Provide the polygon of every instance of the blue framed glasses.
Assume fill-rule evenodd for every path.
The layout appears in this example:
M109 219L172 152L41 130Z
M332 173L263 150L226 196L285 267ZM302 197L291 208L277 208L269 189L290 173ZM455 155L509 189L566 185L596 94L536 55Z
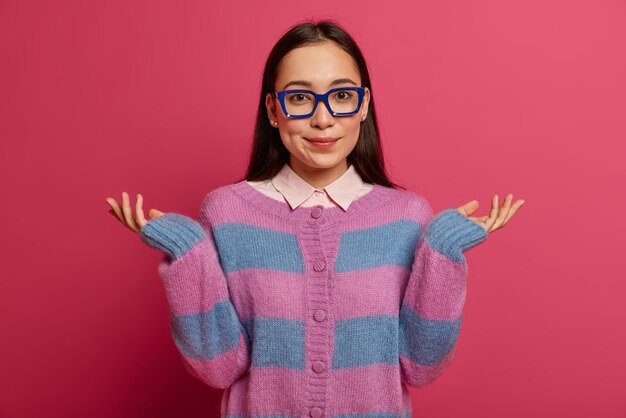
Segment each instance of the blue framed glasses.
M300 89L286 90L274 92L279 101L284 114L288 118L307 118L313 115L320 101L324 102L331 115L340 117L354 115L360 110L365 92L365 87L341 87L332 89L323 94L318 94L310 90Z

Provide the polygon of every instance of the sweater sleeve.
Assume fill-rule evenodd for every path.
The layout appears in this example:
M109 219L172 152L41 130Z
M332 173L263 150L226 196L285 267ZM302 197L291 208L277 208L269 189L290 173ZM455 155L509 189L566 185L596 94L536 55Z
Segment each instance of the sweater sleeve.
M462 320L461 313L465 301L468 267L463 252L477 245L486 239L488 234L484 228L467 218L455 209L446 209L433 218L431 206L424 200L425 222L417 243L410 275L403 299L400 312L399 345L399 358L402 380L412 387L419 387L429 384L441 375L454 356L456 348L456 342Z
M249 340L230 299L226 279L221 266L212 235L212 227L205 221L197 222L191 218L175 213L168 213L160 217L149 221L141 230L141 237L149 245L164 252L166 256L159 262L158 272L165 290L170 310L170 328L175 344L181 355L186 369L194 376L210 386L223 389L229 387L238 378L249 370Z

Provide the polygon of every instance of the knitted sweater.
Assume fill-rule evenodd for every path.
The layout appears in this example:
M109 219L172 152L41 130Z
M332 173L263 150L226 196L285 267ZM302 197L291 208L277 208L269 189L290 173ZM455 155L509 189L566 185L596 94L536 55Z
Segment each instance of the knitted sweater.
M365 418L411 417L411 403L407 386L420 387L438 378L454 356L466 291L468 268L464 252L487 238L486 230L454 209L447 209L434 216L427 199L413 192L394 189L375 184L370 192L353 201L347 211L338 207L300 206L295 209L259 192L244 180L209 191L202 202L197 220L173 212L149 221L140 232L145 242L167 254L157 265L170 308L170 330L188 372L212 387L224 389L221 405L222 418L277 418L300 417Z

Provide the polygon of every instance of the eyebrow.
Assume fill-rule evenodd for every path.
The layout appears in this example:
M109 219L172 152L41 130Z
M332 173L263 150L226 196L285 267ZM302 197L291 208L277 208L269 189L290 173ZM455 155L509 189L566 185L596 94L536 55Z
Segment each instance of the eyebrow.
M287 83L283 88L283 90L292 85L301 85L309 87L312 87L312 83L308 81L302 80L295 80ZM358 84L352 80L348 78L340 78L342 79L337 79L330 83L330 87L335 85L348 83L356 86Z

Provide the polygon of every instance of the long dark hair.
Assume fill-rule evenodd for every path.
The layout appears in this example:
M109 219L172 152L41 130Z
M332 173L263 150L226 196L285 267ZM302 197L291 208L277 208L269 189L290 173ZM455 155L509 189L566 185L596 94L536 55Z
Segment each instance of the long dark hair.
M268 119L265 101L267 94L273 92L279 64L284 56L294 48L330 41L348 53L355 61L359 69L363 87L368 87L370 91L370 99L367 118L361 123L359 137L355 147L347 157L347 161L354 166L364 182L374 183L393 188L405 188L390 181L386 173L380 141L371 82L365 60L358 46L351 36L337 23L331 20L309 20L293 26L281 37L270 52L265 65L255 127L254 138L245 180L254 181L270 179L278 173L285 163L289 162L289 152L282 142L278 130L272 127Z

